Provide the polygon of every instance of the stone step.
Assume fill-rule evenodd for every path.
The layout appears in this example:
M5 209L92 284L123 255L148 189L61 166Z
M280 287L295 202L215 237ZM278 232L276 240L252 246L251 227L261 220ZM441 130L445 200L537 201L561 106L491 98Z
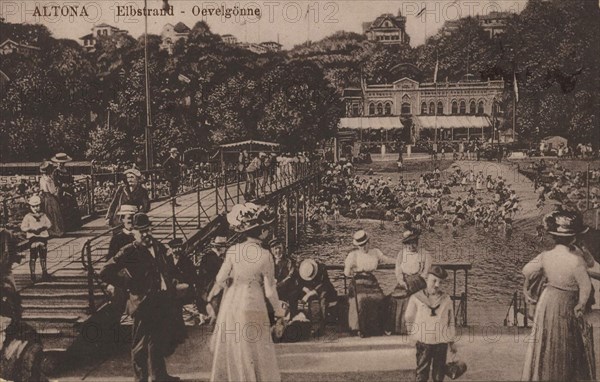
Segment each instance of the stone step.
M25 290L21 292L21 296L24 303L26 302L38 304L75 304L89 301L88 300L88 294L87 290L74 291L62 290ZM97 301L107 298L101 291L95 291L94 296L96 301Z
M23 319L28 322L41 322L45 323L56 322L62 323L63 322L76 323L81 319L81 315L75 314L70 314L63 312L56 312L34 313L25 311L22 316Z
M87 278L80 278L82 279L70 280L56 280L44 282L37 282L28 289L48 288L52 289L61 288L77 288L83 287L87 288Z
M49 303L43 304L32 302L24 302L22 305L24 312L29 313L41 314L50 313L69 313L84 314L88 310L88 306L87 302L74 303L48 304Z

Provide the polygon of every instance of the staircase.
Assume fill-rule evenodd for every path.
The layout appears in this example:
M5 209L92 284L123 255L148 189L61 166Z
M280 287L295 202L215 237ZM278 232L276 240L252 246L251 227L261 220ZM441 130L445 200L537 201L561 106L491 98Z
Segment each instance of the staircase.
M22 299L23 315L23 320L37 330L42 342L46 353L64 354L84 330L86 336L97 336L96 329L92 326L86 329L86 323L91 317L93 312L90 308L90 296L88 288L88 275L81 261L72 261L63 265L58 266L56 271L49 270L53 277L52 281L31 283L29 274L18 274L14 276ZM111 237L110 234L99 238L94 243L92 253L92 261L97 274L106 263L105 257ZM188 217L178 218L177 237L191 237L197 230L197 223ZM172 222L165 222L153 228L154 237L163 242L167 242L173 238ZM109 302L109 298L104 292L100 283L95 279L94 288L94 304L97 312L103 305ZM203 219L202 224L206 224L208 219ZM72 236L76 236L80 232L75 232Z

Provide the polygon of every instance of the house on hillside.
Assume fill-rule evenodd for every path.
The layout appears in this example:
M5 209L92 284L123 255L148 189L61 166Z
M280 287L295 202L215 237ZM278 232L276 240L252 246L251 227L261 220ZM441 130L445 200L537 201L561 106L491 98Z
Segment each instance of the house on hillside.
M11 39L5 39L0 45L0 55L6 55L14 53L18 53L22 54L27 55L40 51L40 48L33 46L28 45L19 43Z
M270 51L273 52L277 52L281 51L282 45L276 42L272 41L267 41L269 42L261 42L263 43L259 44L265 47Z
M224 34L226 35L222 35L221 38L224 43L232 45L236 45L238 43L238 39L234 36L230 34Z
M165 25L161 33L161 43L160 48L163 50L167 50L171 55L173 52L173 48L176 42L182 39L185 40L189 37L191 30L187 25L182 22L178 22L176 25L168 24Z
M504 33L509 19L514 13L508 12L497 12L493 11L486 15L480 16L477 17L480 26L488 33L490 38L496 37L498 35Z
M410 42L410 38L406 32L406 17L403 16L399 10L397 17L392 14L384 14L378 17L372 22L367 22L363 23L363 32L369 41L376 41L383 44L390 45L408 44Z
M115 35L124 34L129 33L125 30L122 30L116 27L109 25L105 23L101 23L103 24L96 25L91 29L93 33L86 35L79 38L81 45L89 52L95 51L98 40L103 37L107 37Z

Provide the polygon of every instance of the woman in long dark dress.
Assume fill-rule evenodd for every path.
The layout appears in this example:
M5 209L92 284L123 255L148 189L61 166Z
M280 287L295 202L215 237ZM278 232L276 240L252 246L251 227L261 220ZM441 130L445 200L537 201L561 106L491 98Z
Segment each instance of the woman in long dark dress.
M39 182L40 188L40 196L42 200L42 210L48 217L52 224L49 230L50 237L62 237L65 232L65 226L58 198L58 188L55 183L54 179L51 175L53 172L53 168L49 162L45 162L39 167L42 175Z
M522 380L535 381L562 381L595 380L595 358L593 354L593 341L592 328L583 316L592 288L586 262L573 246L577 235L586 231L580 214L566 211L555 211L544 218L544 226L557 245L551 250L542 252L522 269L526 279L525 286L529 291L526 295L530 301L537 302L531 338L526 354ZM529 285L546 284L538 299L530 293Z
M383 328L384 320L383 308L384 294L377 280L372 272L376 270L380 262L394 263L395 259L385 256L378 248L369 248L369 238L365 231L361 230L354 234L353 243L357 249L349 253L345 262L344 274L348 277L353 277L353 281L350 295L348 321L351 331L356 332L361 336L370 335L380 335L384 332Z
M106 220L108 226L115 227L120 225L120 220L117 214L121 205L125 204L129 205L133 205L137 207L139 212L147 213L150 209L150 201L147 190L141 184L142 175L140 171L136 169L129 169L124 172L127 181L118 187L108 208Z
M56 166L53 175L54 180L58 189L58 199L66 231L76 230L81 227L81 215L75 195L73 187L74 185L74 177L65 169L65 163L72 161L71 157L64 153L57 153L51 160Z

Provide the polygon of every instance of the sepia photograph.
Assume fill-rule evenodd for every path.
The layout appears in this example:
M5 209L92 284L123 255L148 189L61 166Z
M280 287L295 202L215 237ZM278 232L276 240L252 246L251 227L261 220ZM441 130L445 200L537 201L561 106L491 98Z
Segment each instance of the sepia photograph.
M0 0L0 382L148 382L201 381L205 382L596 381L600 354L600 0Z

